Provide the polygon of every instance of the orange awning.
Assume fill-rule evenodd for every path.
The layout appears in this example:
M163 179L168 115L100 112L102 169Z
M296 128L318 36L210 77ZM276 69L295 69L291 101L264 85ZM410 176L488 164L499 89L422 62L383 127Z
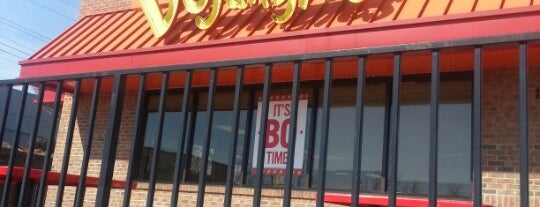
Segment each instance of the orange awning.
M344 0L336 1L312 0L306 11L298 10L290 21L281 25L275 24L270 17L270 12L259 5L243 10L231 10L225 7L214 26L207 30L199 30L193 22L194 15L181 11L171 31L161 38L155 38L141 10L133 9L100 14L83 17L74 25L27 60L21 62L21 77L33 77L167 66L304 54L362 48L370 48L428 42L433 42L539 32L540 0L508 0L412 1L365 0L359 4L354 4ZM487 49L484 58L486 69L514 68L517 63L517 48L511 45ZM441 71L462 71L472 69L472 51L469 47L444 51L441 55ZM430 67L430 53L421 53L404 56L403 63L405 73L417 73L428 72ZM387 75L391 73L391 57L370 57L367 66L378 70L368 71L368 75ZM336 60L337 66L352 70L336 70L335 76L343 78L355 76L356 59ZM302 65L310 72L303 73L303 80L317 80L322 77L323 63L316 61ZM286 82L290 80L290 65L277 65L273 81ZM250 83L260 83L262 70L253 69L246 74L246 81ZM208 85L208 74L201 72L195 75L194 86ZM224 85L234 83L234 75L220 75L219 83ZM173 82L177 88L182 86L183 74L172 74ZM159 78L149 78L148 88L159 88ZM535 43L530 50L531 55L538 54L539 46ZM91 82L83 83L83 91L91 91ZM532 58L531 67L540 65L540 61ZM110 80L105 79L102 87L110 86ZM234 74L234 71L224 71L219 74ZM127 84L132 90L136 85Z
M225 6L214 27L207 30L199 30L193 22L195 16L188 13L184 10L178 15L177 20L171 31L162 38L154 38L143 12L139 9L134 9L87 16L82 18L63 34L28 59L35 60L59 57L67 57L94 54L103 54L108 52L155 48L161 50L165 46L233 39L239 39L247 37L286 33L297 31L307 31L342 27L347 26L371 25L375 27L381 23L399 22L405 20L423 19L431 17L436 17L469 14L485 11L494 11L520 7L527 7L540 4L540 1L522 0L507 1L501 0L461 0L457 1L445 0L434 1L424 0L403 0L397 1L375 0L366 0L362 3L356 5L345 0L334 1L320 0L312 0L306 11L299 10L290 22L280 25L275 24L270 17L270 11L264 9L259 5L243 10L230 10Z

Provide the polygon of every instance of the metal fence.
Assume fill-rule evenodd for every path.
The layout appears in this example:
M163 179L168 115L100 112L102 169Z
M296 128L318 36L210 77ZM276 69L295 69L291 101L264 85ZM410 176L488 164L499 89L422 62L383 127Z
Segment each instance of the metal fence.
M267 121L273 63L294 62L292 86L292 103L289 153L294 153L296 136L297 113L302 63L308 60L324 59L325 65L323 95L320 151L316 200L317 206L324 206L325 180L329 126L330 96L332 87L333 59L340 57L358 57L358 63L355 141L355 161L353 169L351 199L352 206L358 206L360 179L362 139L362 129L366 59L373 55L386 54L393 54L393 74L390 118L387 192L390 206L396 206L397 154L399 115L399 99L402 53L424 50L431 51L432 56L431 89L431 114L429 164L429 206L436 206L437 196L437 172L439 65L440 49L455 47L474 47L473 104L472 126L473 132L473 206L482 206L482 149L481 114L482 47L491 44L519 44L519 141L520 197L521 206L528 206L529 192L528 188L527 79L527 49L528 41L540 40L540 33L532 33L504 36L440 42L422 43L387 47L356 49L309 54L186 65L55 76L49 77L6 80L0 80L0 89L9 91L7 98L1 101L6 103L0 125L0 138L3 138L6 121L17 121L16 132L20 132L25 104L18 105L18 120L6 120L9 105L11 92L16 87L22 87L24 104L27 95L29 86L39 86L38 109L43 103L44 89L50 84L56 85L56 94L54 102L54 127L58 127L58 118L61 106L61 95L66 81L74 82L73 99L67 131L66 143L56 201L56 206L62 206L63 194L67 171L82 80L93 79L94 83L87 134L79 184L77 188L75 206L83 206L86 173L88 165L101 82L102 78L112 78L113 82L103 152L101 156L101 167L96 198L96 206L108 206L111 184L115 161L126 81L129 76L139 76L138 94L132 144L124 196L124 206L129 206L134 171L133 166L137 145L136 138L141 132L146 78L148 74L160 73L162 77L160 96L158 129L163 128L166 95L171 72L182 72L186 74L182 105L183 122L179 125L185 129L188 125L186 116L192 88L193 72L210 69L210 83L208 89L207 113L209 117L206 124L208 130L204 140L198 185L197 206L204 206L204 201L206 181L204 177L208 160L214 102L218 71L224 68L237 67L233 114L233 129L239 127L240 99L245 70L247 65L264 65L264 77L260 128L262 138L266 137ZM29 196L26 190L29 180L32 159L41 110L37 110L23 176L18 206L24 206ZM45 159L34 205L42 207L47 186L47 171L50 164L55 143L56 130L53 129L46 147ZM253 199L253 206L259 206L261 202L261 193L263 186L264 141L260 141L257 147L258 151L256 177ZM21 136L17 135L11 151L1 201L2 206L8 206L10 191L14 190L11 185L16 151ZM235 147L232 147L228 163L224 206L230 206L232 196ZM291 206L291 199L293 168L293 156L288 156L283 201L283 206ZM182 167L181 153L177 153L171 197L171 206L177 205ZM152 206L155 192L158 150L154 150L148 191L147 206ZM156 148L161 145L161 131L153 144ZM238 132L234 130L233 143L237 142ZM183 140L178 149L184 149ZM182 140L187 136L183 129Z

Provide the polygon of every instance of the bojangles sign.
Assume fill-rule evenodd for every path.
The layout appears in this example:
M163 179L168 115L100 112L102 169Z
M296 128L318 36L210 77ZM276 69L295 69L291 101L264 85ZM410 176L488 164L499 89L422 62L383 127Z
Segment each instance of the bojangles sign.
M226 8L242 10L252 6L257 6L259 3L263 8L273 11L272 17L273 21L279 24L285 23L290 20L297 8L304 10L308 8L309 0L168 0L168 8L164 17L156 0L139 0L141 6L150 25L155 37L161 37L170 29L175 19L181 5L179 4L182 3L187 12L196 15L195 19L195 23L197 27L204 30L212 26L221 13L222 6L224 1ZM273 8L283 6L286 8L280 13L275 12ZM362 2L364 0L348 0L349 2L356 3ZM204 17L202 13L206 14Z

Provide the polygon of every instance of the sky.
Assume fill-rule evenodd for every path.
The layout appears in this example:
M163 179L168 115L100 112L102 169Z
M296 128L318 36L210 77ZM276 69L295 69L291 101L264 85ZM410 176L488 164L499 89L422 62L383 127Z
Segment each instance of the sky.
M19 61L27 58L53 39L59 35L70 26L74 24L78 17L80 0L0 0L0 80L5 79L10 79L18 77L20 69Z

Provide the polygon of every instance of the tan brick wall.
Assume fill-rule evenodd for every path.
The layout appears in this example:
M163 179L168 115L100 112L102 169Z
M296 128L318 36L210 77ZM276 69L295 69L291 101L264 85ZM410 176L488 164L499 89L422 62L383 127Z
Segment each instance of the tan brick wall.
M80 17L83 17L89 15L107 12L122 10L129 9L133 7L134 7L135 3L136 0L81 0L80 11Z
M519 121L518 100L519 96L518 85L518 70L504 70L488 71L484 73L483 88L483 165L484 172L483 177L484 201L489 204L494 204L497 206L519 206ZM540 86L540 69L529 70L529 87L528 91L529 99L529 169L531 173L529 181L530 185L530 206L540 206L540 99L536 91Z
M510 207L519 205L518 132L518 111L517 70L497 70L484 72L483 93L483 179L484 203L502 207ZM540 206L540 100L537 96L535 89L540 87L540 70L531 70L530 75L529 95L530 137L530 182L531 206ZM127 169L127 161L130 149L132 126L134 119L134 104L136 96L131 94L126 96L122 118L120 139L115 168L114 178L124 180ZM100 100L89 171L88 176L98 176L99 172L107 116L110 99L109 95L103 95ZM90 101L90 96L84 96L81 100L72 148L69 172L75 174L79 173L83 150L82 145L87 123ZM62 157L71 105L71 97L66 97L62 113L56 151L54 157L52 169L58 171L61 167ZM234 188L233 206L251 206L253 189L246 188ZM223 187L209 185L205 199L206 206L220 206L223 201ZM182 185L179 202L183 206L195 206L197 186L191 185ZM263 189L263 206L281 206L282 189ZM314 206L314 191L295 191L293 195L293 206ZM157 188L154 206L167 206L170 200L171 186L160 184ZM146 184L142 183L137 190L133 191L131 206L144 206L146 198ZM123 190L111 190L111 206L120 206L123 198ZM75 192L75 188L69 186L65 191L64 206L72 205ZM96 192L96 188L90 188L86 190L85 202L86 206L93 206ZM55 187L50 187L47 199L47 205L53 205L56 194Z
M252 198L253 192L252 188L235 187L233 190L232 206L239 207L251 206L253 201ZM206 186L205 202L205 206L222 206L224 201L224 186ZM181 185L178 206L195 206L196 204L197 193L198 187L195 185ZM293 191L292 198L292 206L297 207L308 207L315 206L315 193L311 191ZM283 190L277 189L263 189L262 194L261 206L282 206ZM164 184L156 185L156 198L155 196L154 206L169 206L172 185ZM131 200L130 206L145 206L147 192L146 189L147 185L141 183L140 189L133 191L133 196L139 198ZM327 206L332 207L341 205L336 205L328 204Z
M125 180L132 136L132 129L134 121L136 95L130 94L126 96L122 118L118 148L114 172L114 179ZM88 124L88 116L90 108L91 96L85 95L80 99L69 164L68 172L72 174L80 174L83 151L84 138ZM92 146L91 157L87 176L99 176L100 165L104 139L110 96L105 95L100 97L96 120L94 138ZM52 164L52 171L60 171L61 169L72 100L71 96L66 96L61 116L56 148ZM182 185L179 200L179 206L196 206L197 185ZM217 186L208 186L204 204L208 206L221 206L224 199L224 188ZM234 188L233 206L251 206L253 190L248 188ZM158 184L156 188L154 206L169 206L172 185ZM264 189L263 193L262 206L281 206L283 190L274 189ZM299 191L293 193L293 207L314 206L314 193L310 191ZM138 189L133 191L129 206L146 206L147 184L141 182ZM121 206L123 198L123 189L111 189L110 206ZM76 189L75 187L65 187L63 206L73 206ZM50 186L47 193L46 206L54 206L58 188ZM96 188L87 188L85 196L85 206L94 206Z
M135 107L133 103L137 97L134 95L126 95L122 118L121 127L113 178L114 179L124 180L127 172L127 168L132 132L132 126L134 121ZM91 97L87 95L80 98L79 108L74 132L70 158L69 162L68 173L73 174L80 174L82 158L84 151L83 147L86 131L88 124L88 118L90 107ZM103 151L104 135L106 130L107 118L110 102L110 95L100 96L99 105L96 118L95 127L88 171L88 176L99 177L100 170L101 156ZM55 171L59 172L61 170L67 134L67 130L72 102L71 96L66 96L60 120L56 147L52 162L51 171ZM75 187L66 187L64 198L64 205L68 206L73 205L75 194ZM96 192L96 188L87 188L85 196L85 204L93 206ZM54 204L57 191L55 187L49 187L46 203L50 205ZM111 194L117 195L121 195L121 191L112 189ZM113 201L118 199L110 199Z

